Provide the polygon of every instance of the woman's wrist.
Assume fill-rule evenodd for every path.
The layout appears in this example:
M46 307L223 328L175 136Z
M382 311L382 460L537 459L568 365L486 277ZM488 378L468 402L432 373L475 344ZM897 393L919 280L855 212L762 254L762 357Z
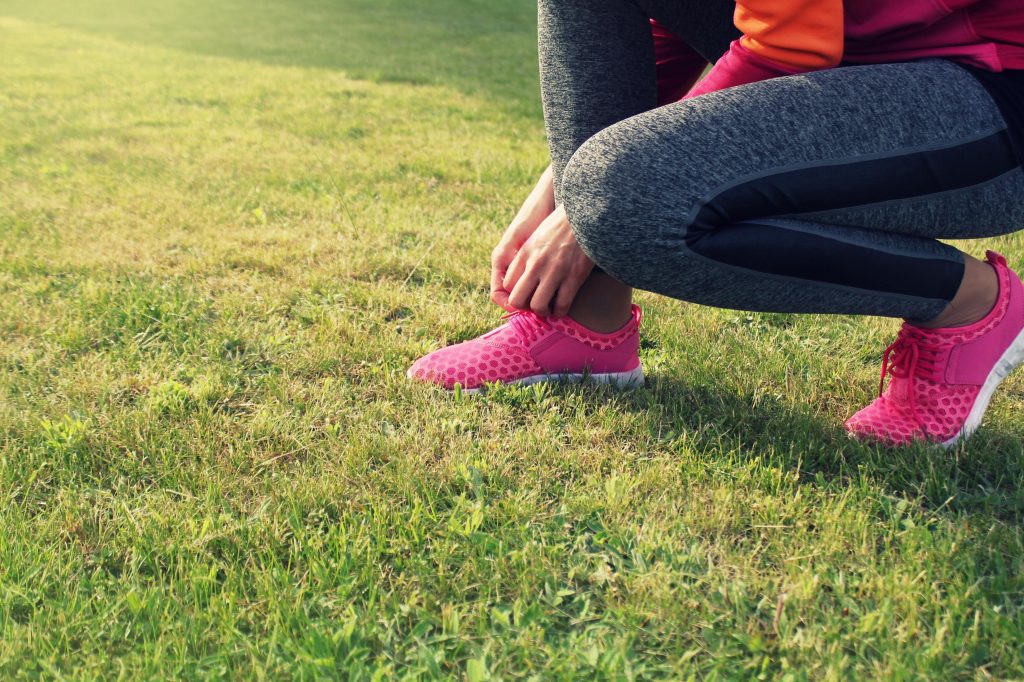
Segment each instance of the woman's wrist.
M518 232L522 230L531 234L555 209L555 205L552 168L548 166L519 210L511 225ZM530 235L525 234L522 241Z
M552 166L549 164L540 177L537 184L528 199L528 203L533 203L538 212L543 212L545 218L555 210L554 182Z

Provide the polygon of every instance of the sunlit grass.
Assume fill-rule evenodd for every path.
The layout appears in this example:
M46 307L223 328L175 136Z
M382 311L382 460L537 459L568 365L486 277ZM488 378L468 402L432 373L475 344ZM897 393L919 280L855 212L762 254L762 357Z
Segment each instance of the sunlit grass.
M0 677L467 678L976 679L1024 677L1024 583L1022 576L1024 382L1011 378L977 439L958 452L885 451L848 442L837 425L877 389L878 354L893 332L893 322L712 311L644 295L646 389L623 393L592 386L501 388L478 398L450 397L407 382L403 371L420 353L483 332L498 318L486 295L488 251L546 160L533 74L532 9L528 2L489 3L302 2L286 13L281 3L16 3L0 0L0 663ZM993 241L1022 266L1019 238ZM374 36L355 27L392 27Z

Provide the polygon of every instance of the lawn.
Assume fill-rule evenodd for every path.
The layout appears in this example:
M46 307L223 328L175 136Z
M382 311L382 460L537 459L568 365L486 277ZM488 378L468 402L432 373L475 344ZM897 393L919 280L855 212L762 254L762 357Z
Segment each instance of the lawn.
M534 8L530 0L40 0L0 4L0 679L520 679L1022 679L1024 666L1024 373L1008 380L976 438L950 453L917 448L888 451L847 441L838 425L876 392L880 353L895 331L894 321L754 314L706 309L643 294L645 388L625 393L596 386L504 388L472 400L408 383L404 370L418 355L493 327L500 312L487 302L487 254L547 160L535 76ZM1023 240L1011 237L968 248L1001 247L1017 268L1024 266Z

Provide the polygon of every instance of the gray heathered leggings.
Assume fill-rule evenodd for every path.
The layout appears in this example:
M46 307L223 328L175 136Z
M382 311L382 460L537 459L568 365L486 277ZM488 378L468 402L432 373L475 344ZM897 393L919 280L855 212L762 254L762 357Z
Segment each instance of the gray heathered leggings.
M601 269L628 285L692 302L727 308L777 312L870 314L926 320L939 314L954 296L963 276L963 254L936 238L978 238L1024 229L1024 173L1011 151L1005 120L985 90L965 69L944 60L848 67L761 82L657 108L654 59L649 19L653 17L711 60L723 54L734 37L732 0L539 0L539 39L543 100L558 199L565 207L580 244Z

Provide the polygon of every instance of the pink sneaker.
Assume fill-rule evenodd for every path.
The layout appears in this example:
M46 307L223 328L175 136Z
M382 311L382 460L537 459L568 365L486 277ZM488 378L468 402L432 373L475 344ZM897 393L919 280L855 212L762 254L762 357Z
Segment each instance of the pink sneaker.
M485 383L528 384L549 380L565 379L577 381L585 377L597 382L628 386L643 385L643 373L638 356L639 338L638 330L642 315L640 308L634 304L630 321L618 331L608 334L593 332L569 318L546 318L527 311L506 314L507 323L475 339L432 352L415 362L407 373L410 378L437 384L451 391L458 383L466 392L477 392Z
M885 350L881 380L883 386L887 372L891 377L888 389L874 402L851 417L845 424L850 436L894 446L923 440L948 447L969 436L980 426L984 413L997 386L1024 358L1024 287L1016 273L1009 269L1003 256L989 250L987 259L997 272L1000 290L996 305L986 317L971 326L953 328L923 329L905 322L896 341Z

